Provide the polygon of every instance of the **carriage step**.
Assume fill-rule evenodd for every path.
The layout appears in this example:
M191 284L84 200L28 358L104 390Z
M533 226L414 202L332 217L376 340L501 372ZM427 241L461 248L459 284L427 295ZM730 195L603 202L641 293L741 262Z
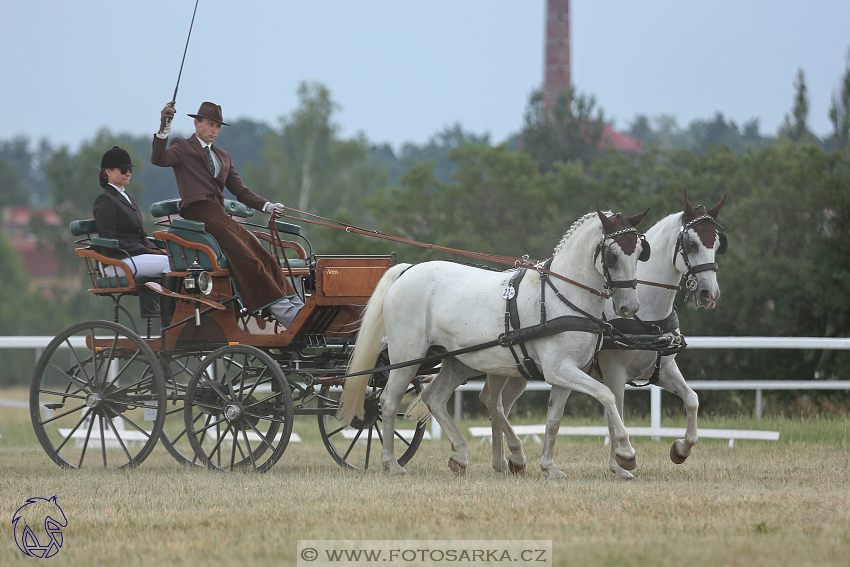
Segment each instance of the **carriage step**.
M396 430L396 433L402 436L404 440L409 442L413 437L415 430L413 429L402 429L400 430ZM353 429L345 429L341 432L344 439L353 439L363 430ZM424 431L423 440L430 440L431 438L430 432ZM369 436L362 433L359 440L365 442Z

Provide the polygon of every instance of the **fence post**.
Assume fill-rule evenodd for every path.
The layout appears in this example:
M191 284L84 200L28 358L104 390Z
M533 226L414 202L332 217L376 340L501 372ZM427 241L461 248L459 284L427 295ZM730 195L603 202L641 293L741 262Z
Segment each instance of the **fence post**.
M454 419L456 423L460 421L462 417L463 401L463 392L460 390L455 390L454 397Z
M651 396L651 428L656 429L660 429L661 425L661 388L655 385L650 386ZM652 439L656 441L660 440L660 437L652 437Z
M755 402L756 408L755 406L756 416L757 420L760 420L762 416L762 407L763 397L762 399L763 391L760 389L755 389Z

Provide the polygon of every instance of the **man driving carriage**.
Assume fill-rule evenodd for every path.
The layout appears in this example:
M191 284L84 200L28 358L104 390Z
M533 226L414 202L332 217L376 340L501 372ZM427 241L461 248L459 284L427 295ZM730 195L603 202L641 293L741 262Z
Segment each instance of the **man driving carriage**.
M210 233L218 242L231 267L248 311L253 313L266 307L278 322L285 327L291 323L304 304L272 255L261 245L259 241L226 213L223 203L223 191L225 187L243 204L272 214L272 218L284 215L284 206L279 203L271 203L249 190L236 171L229 153L213 145L224 123L220 105L209 102L202 103L197 113L187 115L194 118L195 133L188 138L174 138L167 148L167 142L171 129L171 120L176 112L174 102L170 102L162 109L160 128L153 138L151 161L154 165L173 168L182 202L180 212L183 218L204 223L206 232Z

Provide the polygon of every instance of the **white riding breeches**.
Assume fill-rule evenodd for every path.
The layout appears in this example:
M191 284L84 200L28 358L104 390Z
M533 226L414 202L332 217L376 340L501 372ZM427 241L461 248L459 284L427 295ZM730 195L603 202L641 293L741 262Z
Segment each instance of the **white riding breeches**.
M162 274L172 271L169 261L169 257L165 255L151 254L141 254L120 260L127 265L136 277L156 278ZM117 270L115 266L107 265L102 266L105 275L109 277L124 276L123 270Z

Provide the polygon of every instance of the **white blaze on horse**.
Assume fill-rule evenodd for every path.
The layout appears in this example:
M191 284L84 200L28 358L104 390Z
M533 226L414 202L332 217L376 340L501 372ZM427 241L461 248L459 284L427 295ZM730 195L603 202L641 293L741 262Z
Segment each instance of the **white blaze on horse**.
M516 303L517 318L525 325L535 325L541 318L541 290L548 287L545 320L574 321L577 328L526 341L527 356L551 384L592 395L604 406L618 441L616 457L624 468L634 468L636 459L610 389L586 374L601 336L596 321L601 316L607 297L611 296L618 317L631 317L639 308L636 291L636 265L645 245L634 228L647 212L631 217L607 215L597 210L576 221L559 243L546 267L528 270ZM412 266L403 263L390 269L378 284L366 308L352 357L351 374L372 368L385 344L393 364L425 357L430 348L450 352L490 342L506 331L506 298L512 296L511 278L517 271L495 272L450 262L434 261ZM422 398L451 441L453 453L448 463L454 472L463 475L468 464L466 440L445 409L448 398L473 370L509 377L522 375L511 348L498 345L445 358L439 373L422 393ZM382 397L383 440L382 463L393 475L406 473L395 458L393 433L400 402L417 369L417 365L391 370ZM347 423L362 415L369 375L347 377L337 417ZM537 275L545 270L549 284Z
M678 320L674 308L675 296L683 277L687 291L686 302L692 296L694 308L714 309L721 294L716 277L718 267L715 256L726 251L726 237L717 223L718 213L725 203L726 196L706 213L694 208L684 193L683 211L665 217L648 230L646 237L653 247L653 254L647 262L638 266L640 316L628 321L617 318L614 305L605 305L605 317L620 331L633 335L664 337L672 339L668 356L649 350L621 350L616 348L599 351L598 363L591 372L614 392L619 415L623 415L625 385L639 380L654 383L682 398L687 414L686 435L672 444L670 454L671 460L677 464L683 463L697 442L698 396L686 383L675 361L675 342L679 336ZM510 379L502 391L496 389L503 380L490 376L479 398L497 417L493 419L493 466L496 471L505 472L524 469L525 461L521 442L510 428L497 428L527 384L524 380ZM554 465L553 456L555 439L570 390L554 386L551 391L546 423L546 437L540 461L541 469L555 479L567 476ZM617 462L618 442L612 435L609 469L620 479L630 479L634 476ZM511 454L505 458L501 432L505 435ZM609 430L614 431L619 424L609 421Z

